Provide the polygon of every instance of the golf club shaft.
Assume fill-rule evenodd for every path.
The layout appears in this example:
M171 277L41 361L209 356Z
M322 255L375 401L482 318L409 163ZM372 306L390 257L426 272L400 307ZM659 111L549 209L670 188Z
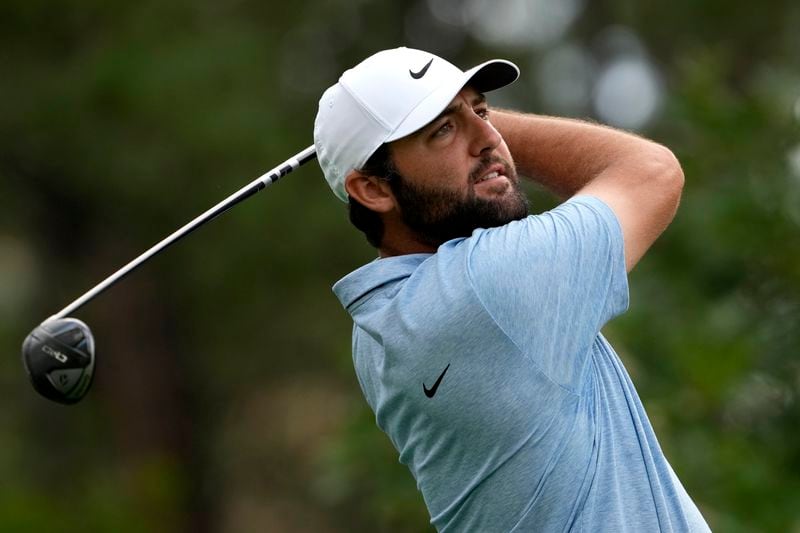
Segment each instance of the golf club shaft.
M315 149L312 145L293 156L244 187L209 209L134 259L56 314L52 316L47 320L64 318L122 279L155 255L193 231L264 188L316 157Z

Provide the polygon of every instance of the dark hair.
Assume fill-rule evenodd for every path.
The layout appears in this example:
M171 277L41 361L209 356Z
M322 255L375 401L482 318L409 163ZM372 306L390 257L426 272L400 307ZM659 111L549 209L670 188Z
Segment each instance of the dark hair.
M354 226L365 234L367 241L376 248L380 248L384 232L384 225L380 215L361 204L353 197L348 195L349 203L349 219ZM359 171L364 174L374 176L390 182L397 175L389 149L389 145L384 143L370 156L365 164Z

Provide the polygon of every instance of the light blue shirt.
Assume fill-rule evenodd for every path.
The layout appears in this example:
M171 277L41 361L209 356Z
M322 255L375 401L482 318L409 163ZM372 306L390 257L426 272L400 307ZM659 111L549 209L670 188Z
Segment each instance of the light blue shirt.
M433 254L415 254L375 260L350 274L334 285L334 292L354 319L353 356L359 383L379 425L399 451L399 460L411 470L431 515L431 523L441 532L664 532L709 531L708 526L663 455L644 408L621 361L600 332L606 322L628 309L628 290L621 229L612 211L596 197L575 197L551 211L445 243Z

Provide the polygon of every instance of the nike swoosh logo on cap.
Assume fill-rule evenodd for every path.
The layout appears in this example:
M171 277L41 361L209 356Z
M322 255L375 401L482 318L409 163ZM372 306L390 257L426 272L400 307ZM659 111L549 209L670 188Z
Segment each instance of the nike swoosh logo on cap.
M413 79L419 79L423 77L426 73L430 66L433 60L433 58L431 58L428 62L422 69L417 72L414 72L409 69L409 73Z
M432 398L436 393L439 386L445 374L449 368L450 364L448 364L443 371L439 376L433 386L429 390L425 385L423 381L423 389L425 394L428 398Z

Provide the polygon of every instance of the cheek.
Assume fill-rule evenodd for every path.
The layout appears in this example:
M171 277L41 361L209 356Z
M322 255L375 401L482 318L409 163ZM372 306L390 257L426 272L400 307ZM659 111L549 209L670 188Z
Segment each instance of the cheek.
M401 173L405 179L422 188L428 188L458 190L463 188L468 182L468 177L471 169L463 162L454 161L453 158L439 157L423 161L419 160L413 165L408 165L408 173Z
M440 147L435 149L418 146L396 146L395 151L395 164L399 173L415 185L455 190L464 187L468 184L470 174L476 162L469 157L467 147L459 140L444 147Z
M477 163L478 162L468 157L462 157L460 151L454 149L441 155L436 162L437 171L441 177L441 181L456 185L462 185L468 183L470 174Z
M496 147L497 154L509 161L512 161L512 157L509 150L507 145L504 140Z
M437 167L434 175L430 177L438 188L450 190L456 192L462 192L466 190L470 187L470 181L469 177L472 169L465 161L455 161L447 162L441 161Z

